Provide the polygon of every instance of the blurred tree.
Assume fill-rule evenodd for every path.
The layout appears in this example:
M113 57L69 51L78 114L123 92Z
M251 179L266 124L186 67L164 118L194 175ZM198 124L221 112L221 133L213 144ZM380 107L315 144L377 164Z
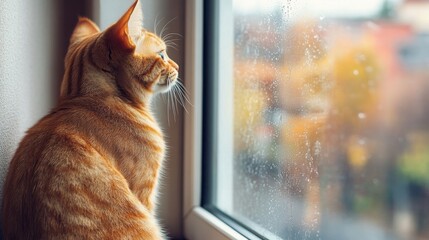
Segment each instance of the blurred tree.
M376 61L375 52L368 43L364 42L358 45L350 47L350 42L344 48L340 45L336 48L331 56L333 57L332 70L333 68L332 76L333 86L329 92L330 112L330 119L337 130L346 135L357 134L363 132L363 128L368 126L368 121L372 119L375 110L377 99L377 82L379 74L378 65ZM345 51L342 49L349 49Z
M399 170L403 176L407 178L409 182L412 182L422 186L429 186L429 134L424 132L417 132L409 136L409 141L410 143L408 148L403 154L400 158L398 165Z
M355 205L358 197L354 188L357 180L355 176L355 171L364 169L367 163L368 155L367 145L357 144L354 138L365 138L362 135L371 131L370 124L375 117L377 102L377 82L379 74L378 65L376 61L375 50L367 39L363 38L358 41L344 37L337 42L330 56L332 59L332 87L328 93L330 106L328 122L332 125L329 131L329 135L332 135L331 142L336 148L335 156L330 156L337 161L342 167L343 180L342 183L342 201L344 209L349 213L353 213L356 209Z

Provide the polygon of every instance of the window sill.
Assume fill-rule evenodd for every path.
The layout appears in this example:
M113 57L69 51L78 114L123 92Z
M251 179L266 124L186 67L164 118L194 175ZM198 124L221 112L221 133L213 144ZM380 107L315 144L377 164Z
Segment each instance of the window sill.
M211 240L225 240L234 239L241 240L241 239L245 240L246 238L244 237L229 226L220 220L202 207L194 207L185 218L185 232L187 239L191 239L196 240L200 239Z

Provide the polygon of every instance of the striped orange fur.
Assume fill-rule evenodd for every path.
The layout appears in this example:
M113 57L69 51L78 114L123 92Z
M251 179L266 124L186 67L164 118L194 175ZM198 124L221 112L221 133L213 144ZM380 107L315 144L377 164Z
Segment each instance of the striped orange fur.
M153 94L167 91L176 83L178 75L178 65L167 57L165 43L156 35L142 28L141 24L142 18L140 3L136 1L130 8L114 25L101 32L95 24L86 18L80 18L71 38L68 52L65 59L65 72L61 88L59 105L29 130L19 146L10 164L5 183L2 216L4 239L163 239L164 236L154 214L156 189L159 172L165 152L165 145L162 132L152 114L150 104Z

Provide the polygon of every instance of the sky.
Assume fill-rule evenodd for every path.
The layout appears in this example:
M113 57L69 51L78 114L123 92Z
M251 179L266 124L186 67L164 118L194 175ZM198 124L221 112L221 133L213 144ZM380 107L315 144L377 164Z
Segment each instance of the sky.
M380 11L382 5L385 0L233 0L234 10L239 13L246 14L255 13L257 12L266 13L274 11L276 8L280 8L292 18L305 16L310 17L352 17L367 17L372 16ZM394 3L398 3L402 0L389 0Z

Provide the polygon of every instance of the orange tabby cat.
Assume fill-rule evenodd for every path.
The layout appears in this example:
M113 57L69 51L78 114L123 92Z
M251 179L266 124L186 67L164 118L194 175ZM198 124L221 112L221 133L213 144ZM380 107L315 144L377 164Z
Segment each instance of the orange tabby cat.
M3 229L5 239L160 239L164 237L154 215L156 185L165 150L163 135L150 110L151 97L154 93L168 91L176 82L178 75L178 65L167 57L165 44L158 36L141 28L142 12L137 0L120 20L102 33L93 22L85 18L80 19L72 35L69 48L65 61L66 68L61 88L61 97L59 105L48 115L31 128L20 144L10 164L4 188L3 211Z

